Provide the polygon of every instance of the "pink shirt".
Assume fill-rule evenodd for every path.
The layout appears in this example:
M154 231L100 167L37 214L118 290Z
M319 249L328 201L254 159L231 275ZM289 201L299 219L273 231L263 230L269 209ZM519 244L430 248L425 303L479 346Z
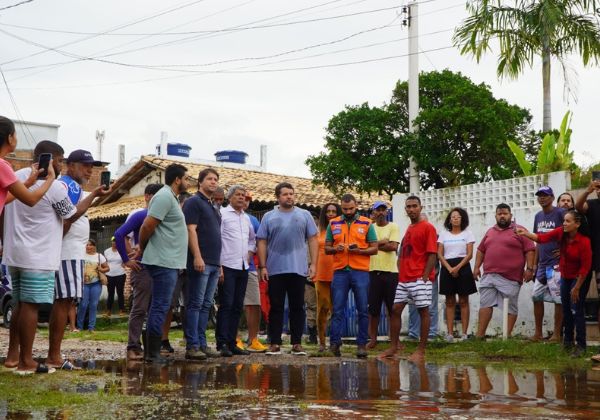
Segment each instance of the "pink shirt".
M516 225L512 225L508 228L502 229L496 225L488 230L479 245L478 250L484 254L483 263L483 271L486 273L495 273L500 275L509 280L520 282L522 281L527 252L534 251L535 247L534 243L530 240L522 236L517 235L513 229Z
M0 158L0 214L1 214L5 204L8 192L8 188L17 181L16 176L10 164L3 159Z

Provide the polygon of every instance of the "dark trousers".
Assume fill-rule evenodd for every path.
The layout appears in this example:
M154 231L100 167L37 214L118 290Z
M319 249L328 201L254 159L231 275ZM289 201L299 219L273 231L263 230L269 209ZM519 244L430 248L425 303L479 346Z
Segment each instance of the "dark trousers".
M576 335L576 342L578 346L584 349L586 348L586 327L584 313L584 304L586 295L582 287L579 292L579 298L577 303L572 303L571 296L571 291L576 283L576 279L565 279L563 278L561 282L561 299L563 312L564 334L563 341L565 345L573 345L574 331Z
M237 331L241 315L248 281L248 270L241 270L233 269L223 266L223 270L224 278L223 282L218 284L219 308L217 314L216 338L217 346L219 350L225 343L231 350L236 344Z
M282 342L281 337L283 326L284 302L287 293L289 309L289 319L291 339L291 344L301 344L301 338L303 333L305 320L304 303L304 297L305 277L294 273L287 273L269 276L268 290L271 307L269 314L269 336L272 344L281 345Z
M124 288L126 276L125 274L117 276L107 276L108 281L107 288L108 292L107 303L107 308L108 312L112 312L112 307L114 300L115 290L118 298L118 306L120 311L125 311L124 298Z

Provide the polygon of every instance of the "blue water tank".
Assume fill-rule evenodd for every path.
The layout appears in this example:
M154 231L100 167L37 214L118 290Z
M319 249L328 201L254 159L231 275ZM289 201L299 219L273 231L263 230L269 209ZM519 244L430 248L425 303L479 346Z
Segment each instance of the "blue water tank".
M167 143L167 155L172 156L184 157L188 158L190 154L191 147L189 145L180 143Z
M219 162L227 162L234 163L245 164L248 154L242 151L230 150L225 150L223 151L219 151L215 153L216 160Z

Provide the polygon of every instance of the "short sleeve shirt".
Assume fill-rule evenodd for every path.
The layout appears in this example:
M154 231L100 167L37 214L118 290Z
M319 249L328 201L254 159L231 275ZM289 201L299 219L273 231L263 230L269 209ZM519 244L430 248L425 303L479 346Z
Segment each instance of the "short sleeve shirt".
M370 271L380 271L398 273L397 262L397 255L395 251L383 251L379 250L377 254L370 257ZM386 239L392 242L400 243L400 230L397 224L390 221L386 226L378 226L375 222L371 225L374 229L378 240Z
M142 261L145 264L174 269L182 269L186 268L188 242L187 229L184 216L178 201L169 185L166 185L155 194L149 204L148 211L148 215L161 221L151 236L144 250Z
M410 282L422 278L430 254L435 254L437 251L437 234L434 226L430 223L426 221L421 221L417 223L409 225L402 241L401 246L401 250L399 280L401 282ZM428 278L433 281L435 278L435 270L432 270Z
M441 231L437 242L443 245L444 257L446 260L456 258L464 258L467 254L467 244L476 242L473 234L470 230L466 229L457 234L455 234L445 229Z
M18 180L11 166L5 160L0 158L0 215L5 204L8 193L8 188Z
M267 240L267 257L266 266L270 275L285 274L297 274L303 276L308 274L307 249L307 240L317 234L317 228L311 214L306 210L295 207L290 211L282 211L277 208L266 213L261 222L257 235L257 239Z
M216 265L221 265L221 250L222 246L221 235L221 216L219 210L215 208L207 197L199 191L194 196L185 201L183 209L185 220L187 225L196 225L196 232L201 255L205 264ZM188 259L193 262L193 255L188 250Z
M495 273L500 275L509 280L520 282L522 281L524 268L526 260L525 254L535 249L534 243L530 240L522 236L517 235L511 227L503 229L496 225L488 230L479 245L477 250L484 254L483 263L483 269L485 273Z
M561 226L562 226L565 210L561 208L554 207L550 212L546 213L542 210L535 215L533 231L535 233L547 233ZM559 242L555 241L550 243L540 244L537 245L538 255L538 270L537 277L545 277L546 267L553 266L559 263L559 257L554 255L554 252L558 250L560 246Z
M59 269L61 256L61 247L63 228L63 220L72 217L77 211L69 198L64 184L55 180L41 200L35 206L30 207L17 200L7 205L4 220L4 246L3 263L10 266L23 268L54 271ZM31 168L25 168L16 172L17 179L24 181L28 178L31 172ZM40 187L46 181L38 180L29 190L34 190Z

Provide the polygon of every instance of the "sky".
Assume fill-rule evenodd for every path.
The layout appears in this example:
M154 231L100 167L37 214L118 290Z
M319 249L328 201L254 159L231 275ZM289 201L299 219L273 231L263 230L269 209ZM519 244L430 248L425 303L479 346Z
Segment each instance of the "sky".
M325 129L330 118L348 105L367 103L378 106L388 101L396 81L408 79L408 30L402 23L401 8L408 0L217 0L181 1L131 0L125 1L31 0L1 11L24 0L0 0L0 64L13 100L0 82L0 115L31 121L59 124L59 141L67 152L81 147L96 153L95 130L106 130L102 160L117 163L118 144L126 144L126 162L154 152L162 130L168 133L169 141L190 144L192 158L213 159L215 151L233 149L249 153L248 163L259 165L261 144L267 145L267 171L297 176L311 176L304 159L324 150ZM449 69L466 75L476 83L488 83L496 97L529 109L533 116L532 128L539 130L542 125L542 88L540 59L517 80L497 79L495 50L486 55L480 63L460 55L451 40L453 29L467 17L464 0L420 0L418 11L420 70L427 71ZM553 62L552 89L552 122L557 128L567 109L573 111L571 146L578 164L587 165L600 160L600 142L596 138L597 107L600 90L598 67L584 68L577 56L568 58L571 86L576 88L576 98L563 95L563 73L557 62ZM20 147L27 147L29 139L20 138Z

